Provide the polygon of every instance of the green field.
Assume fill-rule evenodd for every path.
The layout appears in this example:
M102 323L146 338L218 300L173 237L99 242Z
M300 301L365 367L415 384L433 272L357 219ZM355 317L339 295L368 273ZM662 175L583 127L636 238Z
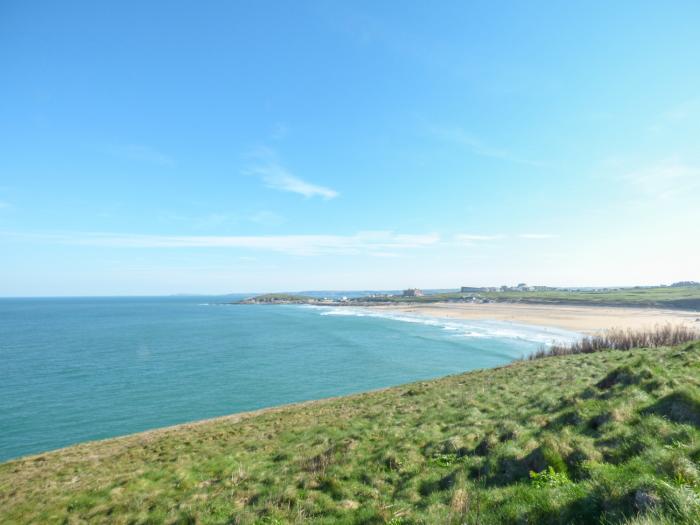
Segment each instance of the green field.
M502 302L516 302L538 304L578 304L585 305L657 307L691 309L700 309L700 286L690 286L688 287L641 287L599 291L567 291L561 290L521 292L517 291L466 293L447 293L426 295L421 297L405 297L397 296L385 298L378 298L362 299L363 301L378 302L382 301L424 303L457 300L467 297L477 296L491 301Z
M238 302L243 303L250 302L263 304L268 303L312 303L317 301L315 298L303 295L286 293L270 293L252 297Z
M243 418L231 418L77 446L0 465L0 523L372 523L411 524L462 523L477 524L520 523L700 523L700 342L673 347L551 357L358 395L285 408Z

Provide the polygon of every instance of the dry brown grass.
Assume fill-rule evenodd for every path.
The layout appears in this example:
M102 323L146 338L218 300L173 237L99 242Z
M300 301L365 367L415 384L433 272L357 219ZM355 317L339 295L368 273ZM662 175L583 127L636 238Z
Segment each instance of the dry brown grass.
M550 347L540 349L529 357L529 359L536 359L547 357L564 355L593 353L605 350L621 350L626 351L636 348L655 348L675 345L700 340L700 331L694 329L684 325L668 325L658 325L651 329L633 330L612 329L600 335L588 336L570 344L562 345L555 344Z

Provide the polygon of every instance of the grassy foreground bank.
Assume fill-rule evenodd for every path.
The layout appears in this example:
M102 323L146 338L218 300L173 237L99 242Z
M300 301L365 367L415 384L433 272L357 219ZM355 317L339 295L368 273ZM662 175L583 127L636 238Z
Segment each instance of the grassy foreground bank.
M225 419L73 447L0 465L0 523L387 523L398 524L421 523L700 523L700 343L687 343L679 346L551 357L343 398L286 408L249 417Z

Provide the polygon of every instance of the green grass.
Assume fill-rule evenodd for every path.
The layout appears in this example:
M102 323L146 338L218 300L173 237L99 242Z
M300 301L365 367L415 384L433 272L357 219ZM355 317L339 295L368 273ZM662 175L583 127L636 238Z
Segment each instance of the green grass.
M295 303L302 303L317 302L317 299L309 296L295 294L281 293L271 293L267 294L259 295L239 302L272 303L280 302Z
M700 342L678 346L550 357L360 395L283 408L252 416L236 417L77 446L0 465L0 523L358 523L425 524L446 523L489 524L512 523L700 523Z
M511 291L501 292L459 293L448 293L434 294L418 297L363 298L362 301L375 302L398 302L427 303L460 299L464 296L469 297L476 295L486 299L498 302L516 302L538 304L570 304L610 306L626 306L659 307L691 309L700 309L700 287L695 286L687 287L647 287L625 288L617 290L591 291L565 291L561 290L522 292Z
M351 298L348 304L385 303L431 303L469 298L475 295L488 300L498 302L542 304L558 304L616 306L660 307L700 310L700 286L689 286L685 287L639 287L597 291L571 291L557 290L522 292L511 291L497 292L461 293L457 292L445 293L436 293L417 297L391 296ZM243 302L270 303L280 302L317 303L317 298L307 296L282 293L271 293L244 300Z
M484 295L495 300L548 303L560 303L623 306L661 306L679 308L700 308L700 287L639 287L605 291L574 291L508 292L488 293Z

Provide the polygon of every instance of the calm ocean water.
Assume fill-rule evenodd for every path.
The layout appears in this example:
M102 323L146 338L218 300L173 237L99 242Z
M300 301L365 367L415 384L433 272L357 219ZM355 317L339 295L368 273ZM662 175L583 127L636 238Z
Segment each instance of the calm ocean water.
M422 319L405 315L371 314L356 309L220 304L222 298L174 297L146 298L0 299L0 460L58 448L78 442L126 434L162 426L292 402L351 393L503 364L536 349L543 343L577 337L569 332L493 322L460 322Z

